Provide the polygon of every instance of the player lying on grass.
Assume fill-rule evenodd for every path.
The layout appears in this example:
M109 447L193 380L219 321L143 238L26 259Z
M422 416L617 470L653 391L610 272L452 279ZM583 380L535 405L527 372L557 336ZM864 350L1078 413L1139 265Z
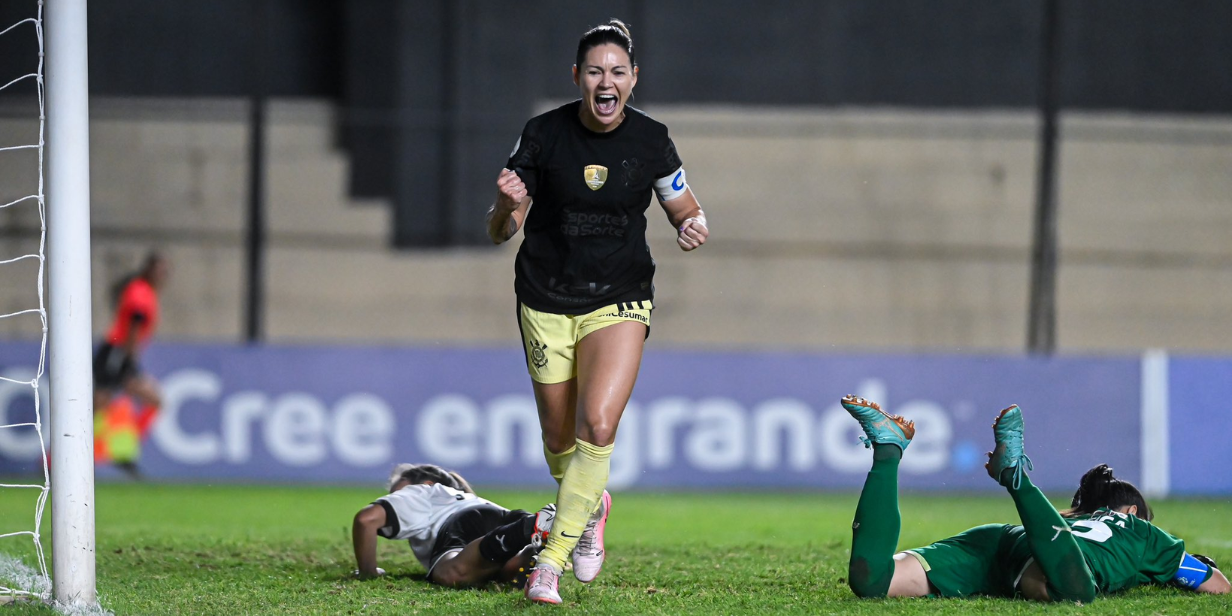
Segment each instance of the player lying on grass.
M472 586L500 577L511 579L531 566L532 557L548 535L555 515L555 505L549 504L534 514L519 510L509 510L476 496L469 484L457 473L429 464L401 464L394 468L389 481L389 493L355 514L352 530L358 577L367 578L385 574L377 565L377 537L409 541L412 551L427 571L430 582L446 586Z
M1021 409L1014 405L1002 411L993 424L996 445L986 466L991 477L1007 489L1021 518L1022 525L983 525L931 545L895 554L901 523L897 499L897 472L900 459L915 433L914 422L883 412L876 403L848 395L841 404L861 425L867 437L860 439L873 448L874 460L856 509L848 581L858 597L959 597L983 595L1088 603L1098 596L1149 583L1171 583L1200 592L1228 594L1229 582L1209 558L1186 554L1184 542L1153 526L1149 507L1133 484L1113 478L1112 469L1103 464L1085 473L1070 509L1059 513L1025 474L1033 466L1023 449L1023 423Z

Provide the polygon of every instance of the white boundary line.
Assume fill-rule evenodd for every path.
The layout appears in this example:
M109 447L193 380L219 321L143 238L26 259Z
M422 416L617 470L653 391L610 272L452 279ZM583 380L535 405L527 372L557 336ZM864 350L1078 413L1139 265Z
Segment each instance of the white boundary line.
M27 566L19 559L0 552L0 591L9 596L40 599L50 595L50 580L39 572ZM10 582L14 587L7 587Z
M0 553L0 588L10 591L0 596L0 613L5 613L3 606L7 603L27 601L49 605L58 612L70 616L114 616L114 613L96 604L92 605L53 603L43 603L51 592L51 584L48 578L23 563L20 559ZM5 588L3 583L12 583L17 588Z

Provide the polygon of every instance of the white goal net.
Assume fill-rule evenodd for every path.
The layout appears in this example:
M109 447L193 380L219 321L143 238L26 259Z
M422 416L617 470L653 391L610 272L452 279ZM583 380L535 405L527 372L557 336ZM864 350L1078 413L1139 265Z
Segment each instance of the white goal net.
M25 74L0 76L0 93L16 103L5 107L10 110L28 109L29 114L37 113L37 132L16 143L0 143L0 165L6 169L0 192L4 201L0 206L8 227L0 260L0 266L8 269L3 277L6 285L21 287L7 292L0 318L9 337L39 340L26 365L36 365L35 369L8 369L0 374L0 386L10 391L2 398L7 402L18 398L11 389L28 387L33 409L0 409L0 439L14 449L30 449L37 442L37 457L41 483L29 472L18 475L16 479L0 475L0 498L7 503L25 502L20 493L34 493L33 508L24 520L0 516L0 597L31 596L43 599L50 598L51 585L42 543L43 516L50 489L44 411L46 395L43 380L46 361L48 322L44 290L46 226L43 172L45 121L43 21L43 2L30 2L30 16L10 24L0 24L0 41L9 49L17 45L38 44L37 62ZM37 236L23 237L23 220L34 220L37 213ZM7 140L22 133L21 129L0 132ZM17 118L13 125L33 125L29 118ZM35 187L20 179L38 177ZM32 546L16 544L24 539L32 542ZM32 554L31 563L20 557ZM22 100L36 103L22 106Z

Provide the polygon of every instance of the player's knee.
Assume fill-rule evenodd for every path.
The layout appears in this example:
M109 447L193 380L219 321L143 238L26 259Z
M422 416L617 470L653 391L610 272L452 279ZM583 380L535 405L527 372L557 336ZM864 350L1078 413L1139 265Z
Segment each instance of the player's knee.
M434 583L442 586L451 587L457 586L457 578L449 572L442 570L434 570L431 575L430 580Z
M1054 602L1088 604L1094 602L1097 596L1095 591L1088 592L1056 594L1051 597Z
M605 447L610 445L614 442L617 426L616 422L601 421L594 422L587 422L579 432L579 437L586 442L599 447Z
M863 599L880 598L886 598L889 584L874 584L866 580L849 579L849 586L854 594L858 597Z
M1048 579L1047 590L1054 600L1065 602L1076 602L1086 604L1094 601L1097 594L1097 587L1095 581L1082 561L1075 563L1066 562L1066 566Z
M575 446L576 438L575 434L553 433L549 433L546 429L543 433L543 438L545 446L548 452L557 455L562 454Z
M451 587L458 587L470 585L474 583L474 579L473 572L466 567L452 561L447 561L433 570L432 575L432 581L439 585Z
M1055 602L1090 604L1098 597L1094 584L1089 585L1077 585L1073 587L1065 588L1058 588L1049 584L1046 593L1049 599Z
M1070 596L1065 600L1085 604L1087 604L1094 602L1097 596L1094 586L1085 587L1074 592L1070 593Z
M858 558L852 560L849 566L848 579L848 584L853 593L860 598L886 598L889 589L891 578L887 576L874 577L866 559Z

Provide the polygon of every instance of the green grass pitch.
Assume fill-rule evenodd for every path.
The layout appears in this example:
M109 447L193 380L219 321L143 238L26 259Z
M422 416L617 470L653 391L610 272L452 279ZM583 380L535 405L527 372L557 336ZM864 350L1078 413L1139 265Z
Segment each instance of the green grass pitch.
M857 601L844 584L856 494L753 492L727 493L615 493L607 543L609 560L597 581L583 586L567 574L562 584L564 607L529 606L517 591L494 584L476 590L449 590L429 585L405 542L380 541L380 562L391 575L372 581L353 581L349 528L352 514L381 493L378 489L347 488L117 484L97 486L97 558L99 595L104 606L118 614L522 614L529 610L611 614L965 614L969 613L1204 614L1232 612L1230 597L1201 596L1170 588L1142 588L1086 606L1046 605L1001 599ZM1017 520L1009 497L906 495L901 503L904 521L900 547L918 546L981 523ZM1190 551L1206 553L1223 562L1232 562L1232 501L1174 500L1156 503L1158 524L1185 539ZM33 497L0 493L0 516L6 532L33 522ZM479 491L504 506L535 509L553 496L547 492ZM32 563L28 537L0 539L0 551ZM0 616L54 613L48 608L19 604L0 607Z

